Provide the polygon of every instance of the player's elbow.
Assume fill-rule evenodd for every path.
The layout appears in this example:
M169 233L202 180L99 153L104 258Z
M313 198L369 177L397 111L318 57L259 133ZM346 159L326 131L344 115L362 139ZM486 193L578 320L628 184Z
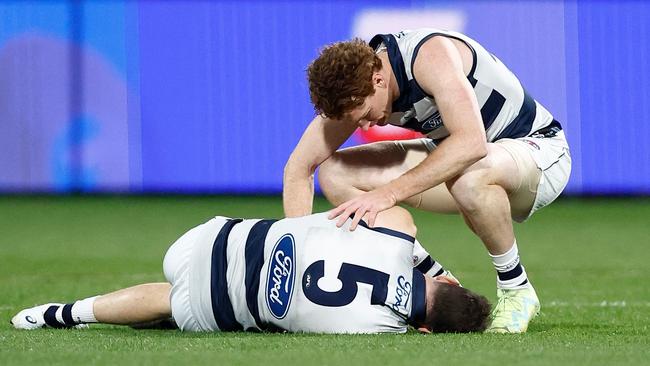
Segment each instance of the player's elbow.
M488 153L488 150L487 143L484 139L480 139L474 144L474 148L472 150L472 158L476 161L480 160L486 157Z
M484 137L479 137L468 134L459 135L454 136L453 144L456 158L459 163L466 167L471 165L487 156L488 152L487 143Z
M465 139L466 146L465 153L466 160L470 163L476 162L486 157L488 153L488 149L487 142L484 136L471 136Z
M307 179L313 176L315 172L317 165L308 163L296 158L292 155L289 159L285 165L283 177L285 182L294 180L298 180Z

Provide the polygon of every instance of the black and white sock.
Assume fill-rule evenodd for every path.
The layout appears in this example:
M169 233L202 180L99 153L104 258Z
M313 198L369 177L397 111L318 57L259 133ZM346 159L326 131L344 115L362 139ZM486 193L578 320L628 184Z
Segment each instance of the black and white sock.
M494 255L490 254L492 261L497 272L497 287L503 289L512 289L521 288L529 286L526 272L524 266L521 264L516 241L515 241L511 249L505 253L498 255Z
M414 245L413 256L413 264L419 271L428 276L433 277L443 274L445 270L441 264L433 259L429 254L422 246L416 238Z
M75 303L55 305L51 305L44 313L44 320L47 325L54 328L61 328L72 327L79 324L92 323L96 323L97 321L94 315L93 308L94 302L97 296L77 301Z

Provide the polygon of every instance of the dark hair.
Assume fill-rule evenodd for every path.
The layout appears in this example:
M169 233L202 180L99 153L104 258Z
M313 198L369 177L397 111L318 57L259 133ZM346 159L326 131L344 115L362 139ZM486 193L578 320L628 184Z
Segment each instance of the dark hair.
M307 73L311 100L317 113L322 114L328 118L341 119L345 113L364 103L364 98L375 93L372 81L373 72L380 70L382 65L380 60L375 54L374 50L363 40L356 38L352 40L331 44L322 49L318 57L308 66Z
M480 332L485 330L489 324L489 317L491 306L487 299L483 296L462 287L438 282L435 288L433 306L431 312L427 318L427 323L426 325L430 327L432 332L439 333L455 332L459 333L476 332Z

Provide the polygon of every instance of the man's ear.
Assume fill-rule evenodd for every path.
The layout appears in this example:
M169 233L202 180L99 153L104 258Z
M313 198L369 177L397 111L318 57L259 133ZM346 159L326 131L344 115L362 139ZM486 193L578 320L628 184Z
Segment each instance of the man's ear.
M433 278L434 281L446 283L451 285L460 286L460 283L456 280L454 278L448 277L444 275L440 275Z
M378 87L384 87L386 86L386 82L383 75L379 72L374 72L373 75L372 79L373 81L373 85L377 86Z

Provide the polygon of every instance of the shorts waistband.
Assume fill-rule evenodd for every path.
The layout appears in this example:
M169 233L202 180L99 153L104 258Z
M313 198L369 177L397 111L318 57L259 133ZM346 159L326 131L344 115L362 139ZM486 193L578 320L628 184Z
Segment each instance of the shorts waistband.
M561 125L557 120L553 119L553 121L548 125L536 131L529 134L529 136L534 137L539 137L550 138L555 136L562 130L562 126Z

